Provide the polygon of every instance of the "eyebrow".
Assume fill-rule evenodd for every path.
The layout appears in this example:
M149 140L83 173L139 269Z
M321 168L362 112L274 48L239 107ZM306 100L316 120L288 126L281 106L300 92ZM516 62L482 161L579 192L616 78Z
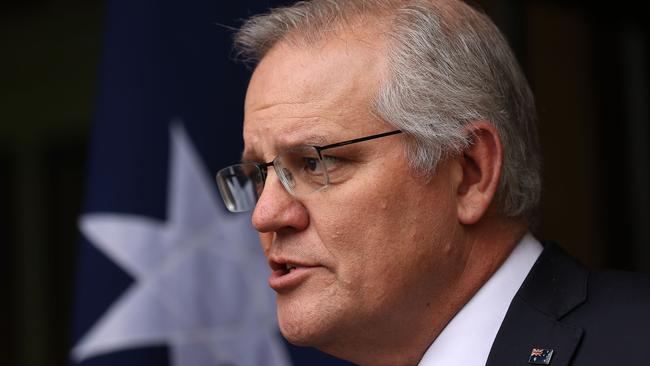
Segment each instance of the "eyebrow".
M297 135L278 142L274 145L276 154L295 147L306 146L323 146L327 144L329 139L321 134L306 134L304 135ZM264 162L254 149L251 151L244 150L239 161L243 163L248 162L255 162L259 163Z
M326 143L327 139L324 135L309 134L311 135L302 136L298 138L292 139L287 142L284 142L281 146L288 148L299 146L306 146L304 145L313 146L320 146Z

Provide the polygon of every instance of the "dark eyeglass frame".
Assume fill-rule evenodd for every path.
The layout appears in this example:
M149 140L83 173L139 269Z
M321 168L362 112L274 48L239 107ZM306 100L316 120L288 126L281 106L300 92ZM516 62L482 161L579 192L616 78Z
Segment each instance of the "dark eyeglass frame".
M397 134L404 132L400 130L393 130L393 131L362 137L344 141L334 143L322 146L308 145L306 146L314 148L317 151L319 159L322 160L322 151L329 149L348 145L379 138ZM259 169L262 174L263 185L267 177L268 167L270 166L274 166L275 160L274 158L272 161L264 163L259 163L255 164Z
M226 182L224 176L233 177L237 177L231 172L237 169L241 169L245 166L250 167L257 171L259 175L256 180L252 175L245 174L246 179L255 185L254 192L250 195L244 194L244 197L252 198L256 202L258 198L265 186L268 173L268 167L272 166L277 170L279 167L281 172L276 172L283 186L288 193L294 196L298 196L298 192L295 191L287 177L285 170L279 162L278 158L284 154L295 149L308 148L316 151L318 161L323 165L326 159L321 153L326 150L397 134L402 133L401 129L338 142L322 146L306 145L286 150L277 155L272 161L264 163L244 162L226 167L217 172L216 177L217 182L222 199L227 209L232 212L243 212L254 208L254 204L247 199L239 205L233 191ZM324 181L320 187L309 192L314 192L326 187L329 185L329 176L326 170L324 172ZM327 169L325 165L322 166Z

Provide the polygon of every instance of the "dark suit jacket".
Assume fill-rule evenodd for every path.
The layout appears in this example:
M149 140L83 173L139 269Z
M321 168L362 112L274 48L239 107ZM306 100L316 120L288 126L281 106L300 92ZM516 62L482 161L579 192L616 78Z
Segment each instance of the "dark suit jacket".
M555 245L550 244L546 247L513 300L498 333L487 361L487 366L527 365L533 348L553 349L550 365L556 366L609 365L650 365L650 276L639 274L608 272L590 272Z

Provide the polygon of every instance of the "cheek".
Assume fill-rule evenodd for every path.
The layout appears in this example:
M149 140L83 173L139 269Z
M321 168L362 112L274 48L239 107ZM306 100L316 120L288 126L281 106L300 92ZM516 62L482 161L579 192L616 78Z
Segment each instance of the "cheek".
M378 252L384 250L381 235L374 225L377 221L372 217L366 209L366 200L358 195L354 197L346 198L337 191L336 200L327 198L325 206L313 211L311 223L317 234L322 247L323 254L328 258L328 262L332 267L336 285L334 296L340 296L357 298L365 285L376 270Z
M367 286L381 287L393 285L381 284L381 281L396 281L408 276L405 270L417 267L417 271L426 271L438 260L442 260L451 246L451 235L454 229L453 216L453 195L441 184L421 182L399 167L383 166L374 170L374 174L367 176L355 176L353 180L323 191L316 201L309 205L311 218L320 240L337 267L337 277L351 288Z
M312 223L328 256L336 267L335 272L337 281L343 290L361 296L371 288L375 291L378 284L382 283L396 268L394 264L396 251L402 246L401 241L407 239L401 236L399 216L394 210L394 206L386 201L366 194L356 194L344 195L342 191L338 191L330 197L326 197L327 207L335 208L329 211L324 207L318 210L314 210L312 217Z
M435 260L442 260L450 254L455 230L453 196L446 190L434 190L417 182L410 181L405 184L385 184L382 189L370 186L360 192L372 192L376 194L351 194L341 201L336 214L330 216L329 220L336 225L330 237L337 240L331 243L331 246L352 256L351 261L358 266L361 274L369 272L369 276L401 278L405 268L421 267L430 267ZM336 241L340 244L345 243L345 248L337 248Z

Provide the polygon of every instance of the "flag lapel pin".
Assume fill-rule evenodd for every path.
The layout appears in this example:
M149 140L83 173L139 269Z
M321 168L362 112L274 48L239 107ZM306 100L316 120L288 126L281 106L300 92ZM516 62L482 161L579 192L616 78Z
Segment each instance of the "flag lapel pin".
M533 348L530 355L528 362L529 364L538 365L549 365L554 352L554 350L552 349Z

